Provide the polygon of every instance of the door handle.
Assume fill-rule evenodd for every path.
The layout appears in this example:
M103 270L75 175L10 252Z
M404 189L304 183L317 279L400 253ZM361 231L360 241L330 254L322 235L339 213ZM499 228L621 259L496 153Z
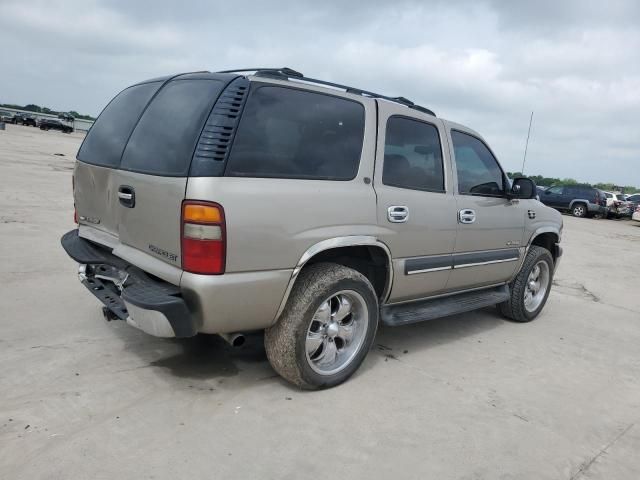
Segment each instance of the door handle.
M409 210L407 206L390 206L387 211L388 220L393 223L403 223L407 221L409 217Z
M476 218L476 214L474 210L470 209L463 209L459 211L458 216L459 223L464 224L471 224L475 222Z
M121 185L118 190L118 196L120 204L128 208L135 208L135 190L131 186Z

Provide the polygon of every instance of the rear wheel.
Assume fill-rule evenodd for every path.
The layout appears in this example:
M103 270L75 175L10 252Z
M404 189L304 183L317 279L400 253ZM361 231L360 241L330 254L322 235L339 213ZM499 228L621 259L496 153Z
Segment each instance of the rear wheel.
M520 271L510 286L511 294L510 300L497 305L502 314L509 319L519 322L528 322L536 318L545 306L552 284L554 263L550 252L543 247L531 246Z
M274 369L289 382L306 389L315 389L335 386L349 378L358 368L369 351L374 340L378 321L378 301L374 290L368 279L355 270L337 264L319 263L303 270L292 291L286 306L278 322L265 332L265 345L268 358Z
M577 217L582 218L586 217L588 212L587 207L585 204L581 203L576 203L572 208L572 212L573 216Z

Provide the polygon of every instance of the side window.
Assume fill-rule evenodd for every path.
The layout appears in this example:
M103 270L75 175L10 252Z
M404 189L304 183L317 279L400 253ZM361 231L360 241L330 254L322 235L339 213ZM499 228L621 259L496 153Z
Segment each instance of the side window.
M442 151L440 140L437 128L433 125L402 117L393 116L387 122L382 182L386 185L410 189L440 192L444 192L444 181Z
M562 186L553 186L545 191L551 194L562 195L564 191L564 187Z
M325 94L280 87L259 86L252 90L245 106L232 147L225 174L232 176L311 179L330 180L352 180L357 174L363 144L364 126L364 106L358 102Z
M215 80L183 80L179 79L170 82L162 88L147 108L132 133L122 157L121 168L141 173L166 176L186 176L188 171L197 140L213 104L223 88L222 82Z
M81 161L101 166L117 168L127 141L143 110L160 86L161 82L153 82L127 88L115 97L104 109L89 131L76 157Z
M500 167L490 151L482 141L470 135L457 131L451 131L457 172L459 193L464 194L490 196L504 196L504 175Z

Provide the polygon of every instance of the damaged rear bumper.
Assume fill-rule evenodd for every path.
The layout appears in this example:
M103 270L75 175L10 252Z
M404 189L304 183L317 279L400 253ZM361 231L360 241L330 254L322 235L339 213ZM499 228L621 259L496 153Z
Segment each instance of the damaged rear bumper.
M142 270L114 255L108 250L79 237L78 230L72 230L61 237L61 244L69 256L79 263L79 280L116 317L149 334L160 337L190 337L197 333L196 322L183 298L179 287L149 275Z

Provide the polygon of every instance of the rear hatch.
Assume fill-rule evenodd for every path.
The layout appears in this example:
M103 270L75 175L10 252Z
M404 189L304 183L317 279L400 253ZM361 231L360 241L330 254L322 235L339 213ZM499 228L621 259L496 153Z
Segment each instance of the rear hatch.
M81 236L100 242L131 258L132 248L176 267L181 267L181 233L180 216L192 157L204 125L218 97L234 76L204 73L197 73L150 81L127 88L110 102L96 121L79 150L74 177L74 195Z

